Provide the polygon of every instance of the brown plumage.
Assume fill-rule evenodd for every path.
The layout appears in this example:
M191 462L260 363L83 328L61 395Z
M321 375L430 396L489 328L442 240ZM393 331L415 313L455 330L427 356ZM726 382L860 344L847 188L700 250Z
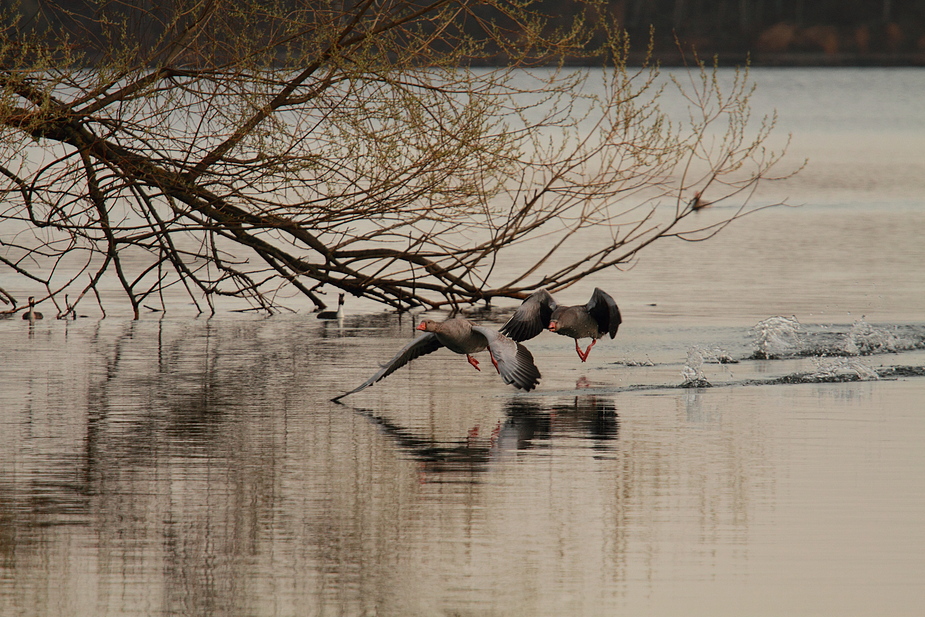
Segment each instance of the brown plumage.
M584 363L597 340L608 334L613 340L622 321L619 309L612 297L596 287L591 298L585 305L569 306L559 306L550 294L544 289L539 290L527 297L500 331L515 341L523 341L534 337L545 329L575 339L576 352ZM580 338L591 338L592 342L584 352L578 342Z
M336 401L346 396L360 391L386 377L399 368L419 357L445 347L453 352L466 355L468 362L479 371L479 362L471 355L488 349L493 364L504 382L517 388L529 391L536 387L541 376L534 363L532 354L522 345L492 329L477 325L463 318L452 318L440 323L430 320L423 320L417 328L426 333L405 346L371 378L353 390L331 400Z

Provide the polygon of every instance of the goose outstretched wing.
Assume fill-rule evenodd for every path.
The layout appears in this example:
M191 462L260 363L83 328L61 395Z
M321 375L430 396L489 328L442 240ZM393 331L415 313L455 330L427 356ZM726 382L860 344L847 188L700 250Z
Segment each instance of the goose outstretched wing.
M399 368L419 357L433 352L442 347L435 334L430 332L418 337L406 345L388 362L381 367L379 371L358 387L350 391L331 399L334 403L342 398L360 391L389 375Z

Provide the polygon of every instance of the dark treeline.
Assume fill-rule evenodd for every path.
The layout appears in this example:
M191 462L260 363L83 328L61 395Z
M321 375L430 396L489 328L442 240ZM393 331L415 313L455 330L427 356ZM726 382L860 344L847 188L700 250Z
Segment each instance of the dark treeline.
M661 63L672 64L690 59L692 49L703 59L717 58L721 64L739 64L749 59L754 64L846 64L925 65L925 0L605 0L596 6L586 0L538 0L539 12L560 17L563 25L576 15L583 15L592 22L604 11L629 34L632 44L631 60L644 59L648 41L652 40L654 55ZM53 29L65 25L70 31L86 17L90 36L100 12L134 13L139 16L157 16L157 4L144 0L109 2L102 0L22 0L19 12L33 16L36 24L52 20ZM489 20L495 16L491 7L470 3L470 13ZM293 5L313 3L291 0ZM501 54L494 60L503 61ZM574 58L576 63L586 59ZM343 0L342 7L351 1Z
M620 21L636 40L646 36L649 26L654 27L656 50L665 60L670 60L675 35L685 49L694 47L703 55L718 54L721 61L732 63L741 61L747 53L757 64L925 64L925 0L613 0L611 4Z
M716 56L722 64L738 64L750 59L753 64L901 64L925 65L925 0L608 0L603 6L630 35L634 50L631 57L640 58L647 41L652 37L655 56L664 63L678 63L694 49L703 60ZM570 3L559 0L543 0L544 4L557 7L560 14L568 15Z

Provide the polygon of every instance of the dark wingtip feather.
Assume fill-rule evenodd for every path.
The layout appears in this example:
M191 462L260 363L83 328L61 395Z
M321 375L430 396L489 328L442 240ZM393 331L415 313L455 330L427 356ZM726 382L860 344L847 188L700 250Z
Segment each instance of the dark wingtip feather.
M532 339L548 327L550 317L556 306L555 301L545 289L541 289L528 296L517 309L511 317L500 329L500 333L517 342Z
M595 287L593 291L592 296L586 306L589 313L598 323L600 327L601 337L605 334L609 334L612 340L615 336L622 321L621 315L618 306L611 296L599 288Z
M610 329L610 336L612 340L615 336L622 322L622 318L619 309L615 303L611 308Z
M517 342L527 340L536 336L543 329L538 327L530 327L531 323L516 321L513 316L500 330L500 333Z
M525 347L518 343L517 346L517 369L515 372L516 381L513 385L526 391L530 391L537 387L542 375L536 366L531 352Z
M345 397L358 392L385 378L399 368L419 357L433 352L443 346L433 333L427 333L410 342L404 347L388 362L380 367L380 370L365 382L356 388L330 400L336 402Z

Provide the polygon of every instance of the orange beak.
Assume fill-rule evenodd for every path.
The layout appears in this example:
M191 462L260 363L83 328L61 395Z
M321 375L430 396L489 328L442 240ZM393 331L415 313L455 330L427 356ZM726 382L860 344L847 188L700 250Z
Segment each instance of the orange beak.
M416 329L419 330L423 331L426 330L426 327L424 322L421 322L417 327Z
M549 324L548 329L553 332L556 332L557 328L557 321L551 321Z

